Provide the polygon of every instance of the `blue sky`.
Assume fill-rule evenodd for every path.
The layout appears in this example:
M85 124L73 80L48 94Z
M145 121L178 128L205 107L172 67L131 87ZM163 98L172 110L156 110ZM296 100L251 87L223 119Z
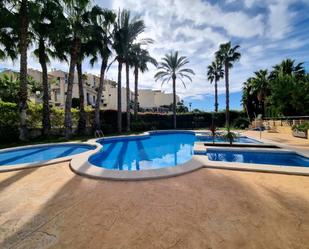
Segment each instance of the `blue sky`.
M213 107L213 99L214 87L206 79L206 69L213 59L219 44L231 40L234 45L240 45L241 58L231 71L230 79L231 107L235 109L240 109L241 88L243 82L257 70L262 69L270 69L274 65L287 58L291 58L299 62L305 62L306 68L309 72L309 0L207 0L158 0L154 1L144 0L96 0L95 3L101 6L114 9L125 8L130 9L134 15L138 15L143 18L147 27L146 31L141 38L146 37L154 39L155 43L148 47L152 56L158 60L171 50L179 50L181 54L187 56L190 61L190 66L196 73L192 83L188 83L186 89L180 83L177 88L177 92L186 103L192 102L192 108L198 108L210 111ZM150 71L140 76L140 88L160 89L167 92L171 92L171 85L165 85L161 88L161 83L154 81L155 68L150 66ZM219 109L224 109L224 83L222 80L219 84ZM83 66L86 72L99 73L99 65L91 67L86 59ZM40 69L38 62L29 51L29 67ZM68 70L68 64L52 61L50 68L56 68ZM107 77L115 80L117 76L117 66L113 65L107 74ZM18 62L7 61L0 63L0 67L11 67L18 68ZM131 75L131 83L133 83L133 75Z

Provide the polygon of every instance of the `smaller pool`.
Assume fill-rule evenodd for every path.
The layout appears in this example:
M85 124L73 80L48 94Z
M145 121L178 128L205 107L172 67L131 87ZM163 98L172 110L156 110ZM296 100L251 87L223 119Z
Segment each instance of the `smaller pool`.
M259 144L261 144L263 143L256 140L249 138L245 136L240 136L236 138L234 142L239 143ZM197 141L206 142L213 142L213 137L210 135L196 135ZM222 138L224 137L219 136L216 136L214 141L217 142L228 142Z
M60 144L58 145L46 145L30 147L14 149L0 152L0 166L4 166L36 162L50 160L70 156L92 150L96 148L96 146L89 145L83 144Z
M292 166L309 167L309 158L304 157L292 152L280 153L272 152L244 151L225 151L209 149L208 148L207 153L208 159L212 161L217 161L234 162L243 163L266 164L286 166Z

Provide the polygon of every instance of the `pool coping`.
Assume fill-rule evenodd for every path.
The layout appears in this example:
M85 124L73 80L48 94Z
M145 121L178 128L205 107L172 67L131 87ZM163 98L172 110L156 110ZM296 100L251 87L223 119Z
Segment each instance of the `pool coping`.
M195 154L192 157L188 162L176 166L156 169L152 169L137 171L121 170L123 171L106 169L92 164L88 161L89 157L97 152L92 151L81 155L77 155L71 160L70 165L71 170L77 174L92 178L114 180L123 180L130 181L156 179L164 178L176 176L191 172L203 168L212 168L230 170L235 170L257 172L288 174L309 176L309 168L292 166L277 166L265 164L254 164L244 163L226 162L212 161L208 159L207 155ZM246 136L252 139L277 146L280 148L263 148L263 146L258 146L254 148L246 147L219 147L211 146L212 149L217 148L223 150L227 148L230 150L241 150L254 151L256 150L268 152L284 153L289 152L295 153L299 155L307 157L305 154L292 150L282 149L282 146L268 141L258 140L249 136ZM119 140L130 137L134 138L135 137L148 137L152 134L173 133L177 132L196 133L192 130L159 130L157 131L150 131L135 135L123 136L116 136L104 138L106 140ZM96 142L101 139L92 139L88 141ZM100 149L103 147L102 144Z
M121 171L105 169L91 164L88 160L90 156L95 154L100 151L103 147L99 142L100 138L90 139L85 142L69 142L40 144L14 147L0 150L0 152L37 147L51 146L64 144L89 145L96 146L96 148L85 152L61 158L14 165L0 166L0 172L12 171L29 168L40 167L70 161L70 169L77 174L88 177L100 179L119 180L143 180L164 178L176 176L191 172L201 168L211 168L233 170L273 173L300 175L309 176L309 168L305 167L287 166L277 166L265 164L256 164L214 161L209 160L207 155L201 155L207 151L201 150L193 150L200 154L194 154L188 162L171 167L134 171L123 170ZM275 142L271 140L262 139L258 139L249 135L245 134L244 135L254 140L262 142L266 144L277 146L279 148L264 148L259 143L255 148L245 147L222 147L210 146L210 148L235 150L249 151L252 150L279 152L292 152L305 157L309 157L309 152L300 151L293 147ZM146 138L153 134L176 133L185 133L194 134L200 131L188 130L155 130L144 132L139 134L115 136L101 138L105 140L118 140L132 138ZM198 141L194 143L206 143Z
M0 173L3 172L13 171L18 170L32 168L45 166L53 164L55 164L72 160L74 156L84 154L90 152L88 151L69 156L62 157L55 159L39 161L18 164L12 165L0 165ZM1 148L0 153L3 152L12 151L20 149L34 148L39 147L55 146L60 145L81 145L96 146L96 148L92 150L89 151L91 152L98 151L98 143L93 143L92 141L88 141L86 142L70 142L52 143L48 143L32 145L20 146L10 148L2 149Z
M130 180L134 181L141 180L146 180L164 178L176 176L191 172L203 167L198 158L193 158L187 162L176 166L156 169L150 169L137 171L121 170L123 171L115 170L111 170L107 169L91 164L88 160L90 156L95 154L96 152L91 151L89 154L77 155L71 160L70 165L71 170L77 174L80 175L92 178L100 179L115 180ZM142 134L123 136L113 136L100 139L92 139L88 141L99 143L98 142L103 139L109 141L125 139L132 138L145 138L149 137L153 134L176 133L182 133L195 134L195 132L191 130L155 130L141 133ZM104 147L100 143L100 149Z
M230 162L216 161L209 160L207 155L203 155L204 157L204 163L205 163L204 167L209 168L223 169L232 170L249 171L269 173L289 174L294 175L300 175L309 176L309 167L288 166L282 165L263 164L245 163ZM277 154L284 153L294 153L294 154L306 157L305 155L292 150L286 149L262 148L239 148L233 147L231 148L227 148L231 151L249 151L247 152L253 151L279 153ZM211 146L210 149L226 151L226 148L220 147Z

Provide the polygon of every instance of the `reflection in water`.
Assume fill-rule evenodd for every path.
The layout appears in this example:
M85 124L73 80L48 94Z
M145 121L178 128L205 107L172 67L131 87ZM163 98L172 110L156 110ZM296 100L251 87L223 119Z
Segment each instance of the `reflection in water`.
M151 169L174 166L185 162L191 159L192 155L193 146L195 139L195 135L188 133L182 134L157 134L146 138L130 139L131 140L126 139L111 141L110 142L106 141L103 145L103 150L99 153L92 156L89 160L92 164L109 169L126 170L140 170Z

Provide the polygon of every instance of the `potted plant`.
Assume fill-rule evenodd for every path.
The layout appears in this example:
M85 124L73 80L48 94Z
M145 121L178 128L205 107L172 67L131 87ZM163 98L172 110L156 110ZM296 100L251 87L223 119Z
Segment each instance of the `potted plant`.
M232 132L228 129L227 134L226 132L223 136L223 139L228 142L229 142L230 146L232 146L232 144L237 138L238 137L236 133Z
M297 125L294 125L292 126L293 136L303 138L308 138L309 122L305 122Z

